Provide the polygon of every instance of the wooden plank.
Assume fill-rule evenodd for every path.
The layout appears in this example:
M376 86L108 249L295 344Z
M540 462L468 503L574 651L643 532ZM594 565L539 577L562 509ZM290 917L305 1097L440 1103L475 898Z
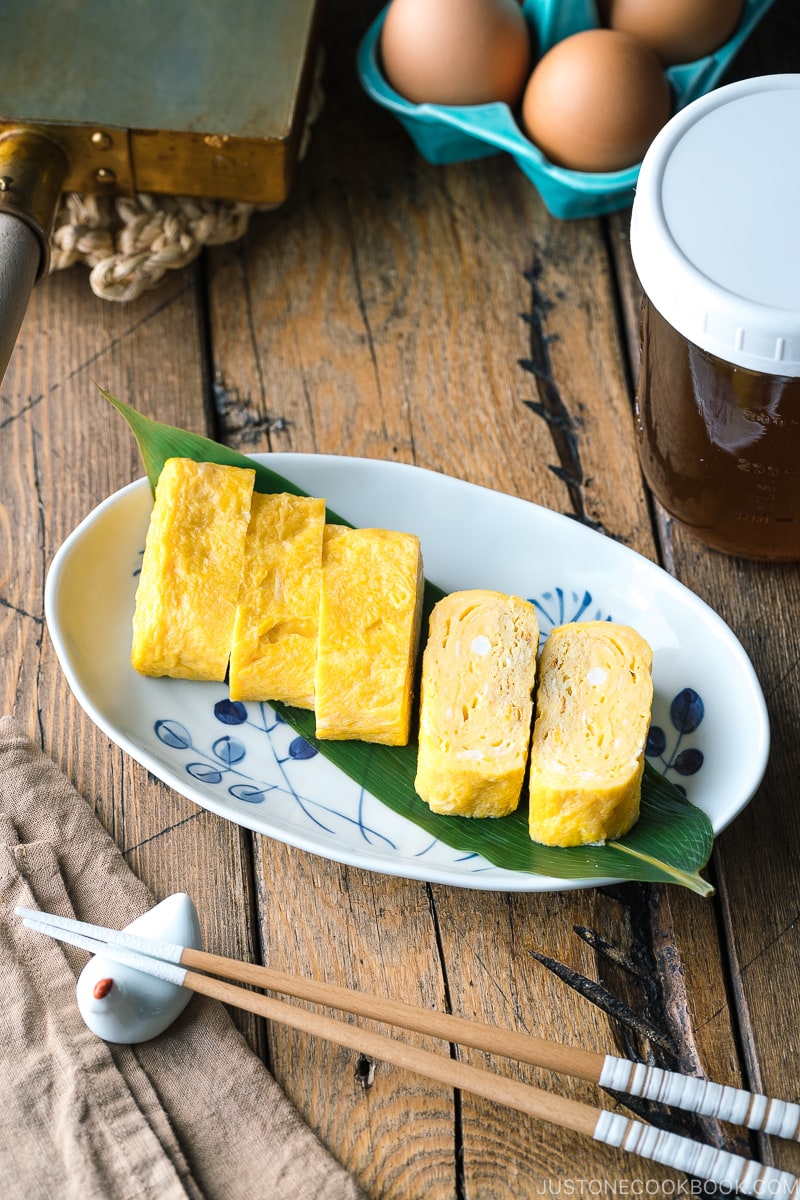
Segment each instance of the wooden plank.
M796 868L800 824L793 798L796 782L795 742L800 710L796 647L791 615L800 603L800 579L796 566L756 563L711 552L679 527L659 505L655 506L664 555L673 573L715 609L739 637L752 661L766 696L772 731L772 753L765 780L751 804L718 840L712 865L718 882L723 943L729 957L730 990L720 996L721 1012L731 1007L740 1029L745 1079L752 1088L793 1100L800 1094L800 1070L794 1050L798 1026L796 916L800 902L800 885ZM797 70L797 47L800 34L800 14L793 3L777 0L742 52L728 78L732 79ZM639 286L628 254L626 231L621 220L615 226L629 340L636 369ZM796 1174L800 1169L800 1148L783 1140L758 1138L759 1155ZM693 904L682 897L680 906L687 921ZM710 1027L702 1021L694 1027L705 1038ZM699 959L692 964L695 970L703 969ZM723 1046L713 1052L722 1059Z
M259 837L256 861L264 961L272 966L442 1010L446 1004L428 892L425 884L380 876L333 863ZM455 1183L453 1094L446 1088L394 1067L366 1060L362 1056L285 1029L272 1027L269 1032L272 1066L276 1077L309 1123L370 1196L453 1196ZM403 1032L403 1040L447 1054L448 1048L435 1040ZM366 1028L386 1029L373 1022L361 1022Z
M160 898L176 890L186 890L197 904L208 946L246 957L255 952L246 925L250 906L248 841L241 831L166 788L110 743L73 700L43 625L43 591L46 569L62 540L99 501L143 473L133 437L96 390L93 380L107 386L146 412L189 427L203 429L204 356L196 274L190 271L171 277L160 290L124 306L98 301L90 292L85 270L77 269L45 280L38 288L3 385L0 492L3 521L4 605L1 610L3 655L3 712L14 711L27 733L49 753L95 809L134 870ZM245 1016L240 1023L258 1045L261 1025Z
M732 1001L739 1012L748 1080L753 1088L793 1100L800 1092L800 1071L793 1051L798 1023L796 954L794 947L800 888L796 866L800 824L794 798L796 787L796 731L800 715L800 684L793 624L786 616L800 606L800 580L795 566L772 566L706 554L689 534L666 519L664 529L676 575L715 609L738 636L751 659L767 699L773 749L765 780L750 805L718 840L714 860L733 981ZM800 1169L799 1147L776 1141L771 1151L780 1167L797 1173Z

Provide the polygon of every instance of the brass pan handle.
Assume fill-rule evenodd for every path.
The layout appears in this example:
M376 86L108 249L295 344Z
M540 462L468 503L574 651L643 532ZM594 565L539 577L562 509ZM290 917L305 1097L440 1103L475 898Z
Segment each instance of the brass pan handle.
M67 155L56 142L36 132L20 128L0 134L0 381L4 375L36 281L47 273L49 258L49 236L68 167Z

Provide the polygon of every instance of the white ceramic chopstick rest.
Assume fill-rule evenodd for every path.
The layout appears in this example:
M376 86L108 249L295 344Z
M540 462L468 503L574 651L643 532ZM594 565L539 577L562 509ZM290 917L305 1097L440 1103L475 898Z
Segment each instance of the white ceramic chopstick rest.
M192 995L190 991L164 979L160 979L98 954L87 963L77 981L76 992L79 1010L85 1022L97 1036L108 1042L130 1044L147 1041L164 1031L185 1008ZM184 893L175 893L125 927L126 931L147 939L156 939L194 948L201 948L201 936L197 911L190 897Z
M700 1077L692 1077L607 1054L598 1082L600 1086L649 1099L668 1106L673 1105L682 1109L738 1124L787 1139L800 1140L800 1105L712 1082Z

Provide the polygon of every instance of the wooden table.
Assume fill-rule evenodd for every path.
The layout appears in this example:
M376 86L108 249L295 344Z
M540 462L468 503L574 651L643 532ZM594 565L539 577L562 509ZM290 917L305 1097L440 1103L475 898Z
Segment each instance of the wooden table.
M799 568L758 565L710 553L672 524L644 492L636 459L631 400L637 365L637 285L628 256L628 210L603 220L556 221L510 157L438 168L423 161L399 126L365 97L354 73L354 49L380 4L332 0L322 7L326 102L288 205L255 217L244 240L212 251L133 303L114 305L93 297L83 267L52 276L38 288L0 393L0 611L3 712L13 712L88 798L134 868L159 897L184 889L197 900L208 948L601 1050L651 1052L651 1043L630 1034L532 958L534 949L605 985L676 1041L682 1067L797 1100L800 1095L800 971L796 925L800 896L798 804L800 693L795 613L800 609ZM209 434L242 450L316 451L412 463L528 499L591 524L666 567L721 614L749 652L768 699L774 740L766 780L751 805L718 840L708 872L717 889L711 900L671 886L639 885L531 895L484 893L366 873L251 834L170 791L108 741L77 706L59 667L42 618L45 573L60 542L98 501L142 474L134 442L94 388L93 380L162 420ZM379 1064L373 1076L356 1054L239 1016L244 1032L313 1128L374 1200L514 1199L552 1193L679 1195L685 1177ZM800 70L800 11L795 0L777 0L729 77ZM700 1134L800 1173L800 1149L705 1122ZM586 1085L497 1061L493 1067L593 1103L614 1103ZM612 963L574 931L586 926L646 965L644 983ZM553 404L569 419L568 436L541 415ZM464 1060L485 1063L485 1055L459 1050Z

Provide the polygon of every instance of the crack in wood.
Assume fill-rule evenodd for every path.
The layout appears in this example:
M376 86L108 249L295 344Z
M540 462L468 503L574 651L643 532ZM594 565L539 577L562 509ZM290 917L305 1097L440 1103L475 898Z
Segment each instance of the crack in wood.
M646 980L648 976L639 954L634 947L629 950L619 948L600 936L597 932L582 926L573 926L573 931L597 953L639 979Z
M530 329L530 356L518 360L519 366L536 380L538 400L524 400L525 405L547 424L559 463L549 465L549 469L566 485L572 512L566 513L592 529L603 531L602 524L589 516L586 509L584 490L585 482L580 456L576 425L561 395L553 374L549 349L555 338L545 332L545 321L553 304L543 295L538 282L542 267L538 265L523 273L531 288L531 312L520 314Z
M188 824L201 820L206 814L206 810L189 813L188 816L163 827L147 837L127 847L121 847L122 857L127 857L146 846L165 836L170 834ZM147 777L156 782L160 782L149 771Z
M577 972L558 961L531 949L532 956L571 988L613 1019L642 1038L675 1056L676 1050L675 1044L670 1036L655 1025L646 1017L636 1012L627 1004L616 996L600 983Z
M531 954L578 994L602 1009L612 1019L623 1055L633 1060L690 1075L704 1075L693 1033L681 965L677 955L668 898L664 889L644 884L626 884L599 889L601 893L625 909L618 924L620 943L613 943L596 931L583 926L573 926L574 932L593 949L597 957L599 980L594 980L545 955L531 950ZM753 1150L747 1132L735 1132L713 1118L666 1109L663 1105L606 1089L616 1101L655 1126L746 1156Z
M44 394L42 393L34 397L29 397L25 405L11 413L0 421L0 432L4 431L7 427L22 419L42 403L44 399ZM11 402L5 397L0 395L0 404L4 405ZM51 392L55 389L51 388Z
M800 655L796 655L788 664L766 693L766 698L768 701L773 699L782 688L788 679L795 674L800 663Z
M743 975L765 954L767 953L790 932L794 932L798 917L796 913L775 935L766 942L741 965L740 972Z
M454 1184L455 1200L463 1200L466 1196L465 1158L465 1134L462 1095L458 1089L453 1090L453 1128L455 1171ZM430 883L426 883L425 888L441 972L445 1009L449 1013L453 1012L452 1000L447 965L447 959L444 949L440 921L433 888ZM458 1047L453 1043L449 1043L450 1058L458 1059Z
M238 449L245 449L256 444L262 439L266 439L268 444L272 434L286 432L292 423L288 418L267 413L262 414L257 411L249 398L241 396L237 388L228 388L221 378L217 377L212 384L212 392L215 410L221 427L223 441Z
M43 628L45 623L44 617L29 611L14 604L0 595L0 608L4 609L31 622L36 626Z

